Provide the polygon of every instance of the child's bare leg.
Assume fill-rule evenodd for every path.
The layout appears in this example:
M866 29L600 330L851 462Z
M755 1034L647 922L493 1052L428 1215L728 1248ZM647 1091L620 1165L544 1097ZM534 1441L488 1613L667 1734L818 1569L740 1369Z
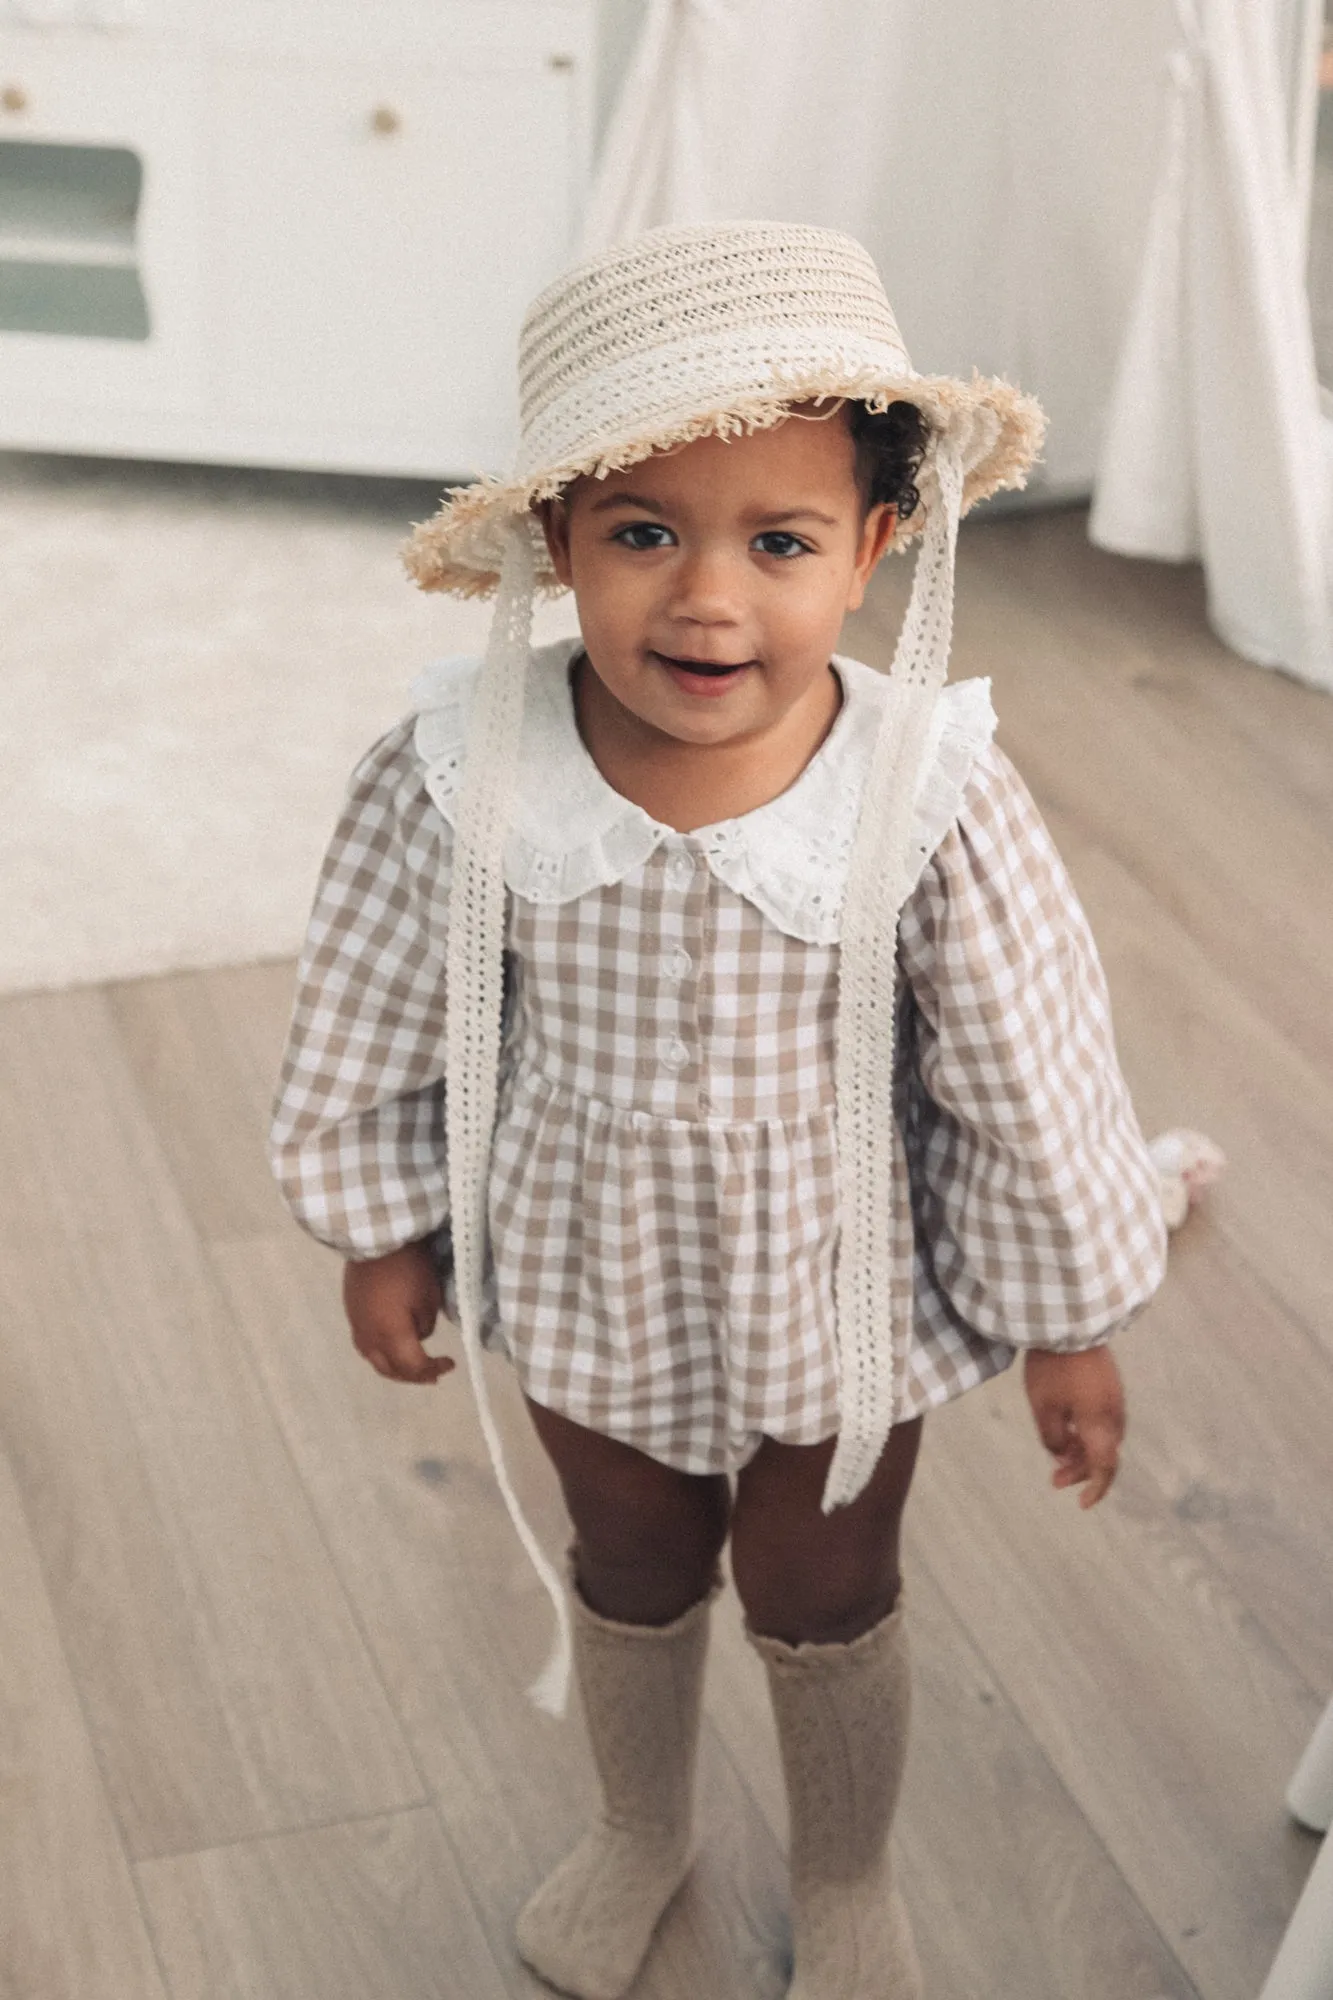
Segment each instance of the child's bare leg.
M751 1630L790 1644L846 1642L868 1630L892 1610L900 1588L899 1555L901 1522L920 1445L922 1418L894 1427L868 1485L852 1503L824 1515L820 1504L835 1441L792 1447L766 1438L739 1476L731 1527L731 1567Z
M732 1563L753 1639L767 1669L791 1811L790 1855L795 1973L787 2000L920 2000L921 1980L907 1915L893 1881L890 1835L906 1749L910 1689L898 1566L901 1521L922 1429L919 1420L894 1430L868 1487L847 1507L824 1516L819 1503L833 1445L804 1448L765 1443L741 1476L733 1523Z
M693 1774L701 1701L709 1605L727 1522L729 1495L726 1479L687 1476L532 1404L533 1422L562 1482L575 1530L573 1617L576 1672L603 1799L598 1822L530 1901L518 1920L517 1939L523 1958L552 1984L590 2000L616 2000L633 1982L659 1918L690 1866Z
M587 1428L529 1401L528 1407L541 1442L557 1471L575 1533L575 1562L579 1591L587 1606L602 1617L634 1625L665 1625L709 1593L727 1531L730 1497L726 1477L688 1475L661 1464L632 1447Z

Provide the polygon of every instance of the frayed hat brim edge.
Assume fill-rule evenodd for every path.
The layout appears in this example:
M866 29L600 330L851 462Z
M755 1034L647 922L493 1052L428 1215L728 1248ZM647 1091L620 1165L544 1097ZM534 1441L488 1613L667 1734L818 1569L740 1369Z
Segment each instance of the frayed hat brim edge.
M999 490L1021 488L1039 456L1046 420L1037 400L1000 378L903 376L889 380L869 372L830 383L829 378L778 378L779 394L750 395L703 413L665 414L631 438L610 441L576 461L548 468L522 481L486 478L451 491L434 517L416 525L402 552L403 567L422 590L482 599L494 595L499 575L499 541L509 521L530 514L536 554L536 589L546 597L564 590L550 568L540 526L531 509L581 477L599 478L703 437L730 437L773 427L787 418L798 402L856 400L880 410L897 401L910 401L920 408L936 438L986 410L998 421L995 436L965 480L962 513ZM897 527L890 547L903 547L922 529L925 509L919 509Z

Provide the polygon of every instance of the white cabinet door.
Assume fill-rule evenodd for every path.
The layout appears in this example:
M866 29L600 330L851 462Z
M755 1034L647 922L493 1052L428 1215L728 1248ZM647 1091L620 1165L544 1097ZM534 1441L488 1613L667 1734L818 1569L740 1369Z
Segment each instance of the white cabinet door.
M22 427L30 410L53 405L91 405L119 424L138 411L192 412L200 403L201 241L198 60L157 46L123 46L95 38L0 33L0 303L8 307L9 328L0 328L0 436ZM114 337L97 337L99 295L110 301L106 321ZM132 291L142 302L139 319L116 304Z
M569 258L580 181L581 75L535 35L521 50L461 50L457 58L414 67L404 54L331 63L280 53L215 56L209 138L214 296L209 335L219 416L238 450L264 437L282 457L376 469L460 472L502 466L512 451L515 343L523 305Z

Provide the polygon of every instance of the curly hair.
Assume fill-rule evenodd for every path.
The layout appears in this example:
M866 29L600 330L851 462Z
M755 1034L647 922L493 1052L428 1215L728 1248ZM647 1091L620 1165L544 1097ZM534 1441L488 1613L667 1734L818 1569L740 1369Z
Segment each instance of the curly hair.
M871 411L863 402L849 405L850 426L855 447L855 475L865 510L882 503L895 505L899 519L906 519L918 505L921 497L915 480L929 442L929 431L920 410L908 401L894 401L885 412Z

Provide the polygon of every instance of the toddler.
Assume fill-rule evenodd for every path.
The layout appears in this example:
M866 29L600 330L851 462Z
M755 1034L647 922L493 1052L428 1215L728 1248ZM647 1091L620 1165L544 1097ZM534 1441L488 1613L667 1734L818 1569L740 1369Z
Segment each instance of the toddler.
M1165 1239L1158 1184L1117 1065L1103 976L1081 908L1028 791L997 747L987 680L945 686L958 515L997 487L1019 485L1041 441L1037 405L1003 382L915 374L871 261L852 239L822 229L757 223L657 229L569 272L529 309L521 343L522 441L515 476L456 491L408 547L421 586L498 597L485 661L445 660L418 683L416 712L373 748L355 773L311 917L273 1129L274 1168L299 1221L346 1257L345 1301L356 1347L383 1377L429 1384L454 1365L424 1349L442 1307L459 1322L496 1468L512 1506L476 1355L483 1344L510 1356L573 1520L568 1599L517 1513L568 1632L603 1798L598 1823L518 1917L519 1951L550 1984L589 2000L625 1993L690 1862L692 1781L709 1613L725 1543L751 1640L767 1667L791 1811L793 2000L909 2000L922 1986L888 1840L908 1734L908 1671L898 1539L925 1412L1025 1356L1025 1385L1057 1484L1097 1503L1114 1479L1125 1416L1110 1340L1160 1283ZM893 672L883 677L834 650L882 555L922 529L925 535ZM532 651L530 610L536 588L573 590L580 637ZM559 1657L539 1697L561 1704Z

